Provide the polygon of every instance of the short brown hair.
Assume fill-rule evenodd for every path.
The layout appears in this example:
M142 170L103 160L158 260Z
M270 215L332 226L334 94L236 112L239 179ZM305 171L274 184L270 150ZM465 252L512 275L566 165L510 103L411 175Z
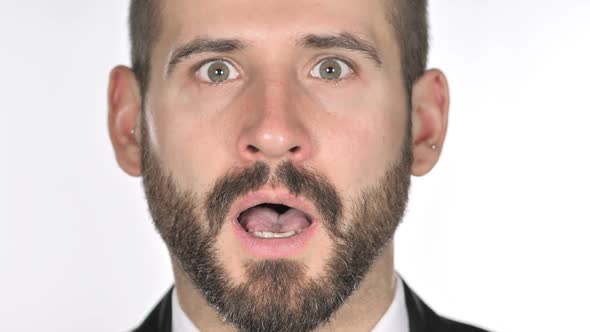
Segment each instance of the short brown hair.
M394 28L399 41L404 84L409 99L410 99L413 83L425 72L429 46L428 39L427 0L394 0L394 4L391 9L390 21ZM129 22L131 45L132 68L136 75L139 82L142 96L145 96L149 84L151 51L160 33L161 25L159 0L131 0L129 18Z
M160 0L131 0L129 15L129 24L132 68L136 76L139 83L142 97L144 97L147 92L150 76L150 62L152 50L156 42L161 30L160 5Z
M427 0L394 0L395 3L391 9L390 22L393 26L399 43L403 78L406 91L409 101L411 98L412 86L417 79L423 74L426 69L429 47Z

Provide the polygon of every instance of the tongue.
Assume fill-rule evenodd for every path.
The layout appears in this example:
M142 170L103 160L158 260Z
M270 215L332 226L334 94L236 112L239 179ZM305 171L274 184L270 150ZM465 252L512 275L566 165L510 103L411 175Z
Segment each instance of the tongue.
M275 210L265 207L255 207L247 210L240 215L240 223L247 231L254 232L263 232L284 233L301 230L309 226L309 222L304 213L296 209L289 209L284 213L279 215Z

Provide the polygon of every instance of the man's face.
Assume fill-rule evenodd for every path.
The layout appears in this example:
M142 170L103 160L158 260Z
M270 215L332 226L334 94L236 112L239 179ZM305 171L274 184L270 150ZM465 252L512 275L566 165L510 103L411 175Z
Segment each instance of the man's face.
M393 30L387 19L388 8L384 0L333 0L315 1L227 0L205 1L176 0L163 2L161 17L164 25L153 51L151 79L142 117L142 169L147 198L157 227L179 266L222 316L242 329L307 330L325 321L352 292L394 232L405 208L411 165L411 140L397 44Z

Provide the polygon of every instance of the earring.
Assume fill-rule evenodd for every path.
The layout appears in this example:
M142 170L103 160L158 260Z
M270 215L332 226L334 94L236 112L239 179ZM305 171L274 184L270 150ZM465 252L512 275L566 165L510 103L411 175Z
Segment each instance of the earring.
M431 144L431 148L432 150L436 150L437 148L436 144Z

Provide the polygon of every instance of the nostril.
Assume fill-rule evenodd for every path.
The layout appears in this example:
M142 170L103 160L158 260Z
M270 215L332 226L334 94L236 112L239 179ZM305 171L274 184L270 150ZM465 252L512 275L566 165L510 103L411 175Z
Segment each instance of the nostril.
M255 153L259 152L259 149L252 145L248 145L247 150L250 152Z
M289 152L295 153L299 151L300 149L300 147L298 146L296 146L288 150L291 151Z

